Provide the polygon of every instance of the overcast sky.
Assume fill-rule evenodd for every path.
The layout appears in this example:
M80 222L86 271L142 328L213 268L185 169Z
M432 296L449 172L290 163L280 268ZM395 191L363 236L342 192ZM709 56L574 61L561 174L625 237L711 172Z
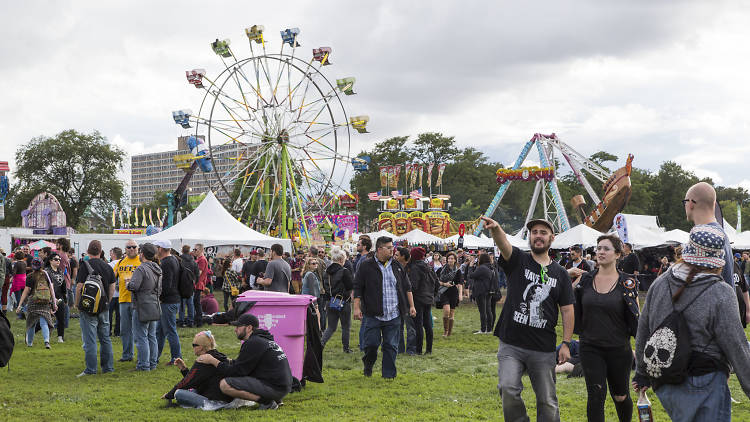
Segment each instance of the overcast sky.
M95 129L131 154L173 149L182 130L172 121L171 111L183 108L199 109L200 95L185 81L184 70L202 67L215 76L223 66L208 44L216 38L230 38L237 56L250 56L243 28L256 24L265 24L269 45L280 46L279 30L299 26L303 53L316 46L331 45L333 65L324 69L329 78L356 76L358 95L344 98L349 115L369 114L371 134L353 136L353 153L388 137L434 131L455 136L460 146L475 146L501 163L512 164L524 143L536 132L554 133L585 156L602 149L618 156L621 164L628 153L635 154L634 166L655 170L663 161L672 160L722 185L750 187L747 162L750 157L750 143L744 139L750 107L750 85L746 82L750 60L748 53L750 9L747 2L699 1L593 1L535 2L501 1L245 2L145 2L46 1L5 3L0 23L0 160L12 161L16 148L37 135L51 136L70 127L86 133Z

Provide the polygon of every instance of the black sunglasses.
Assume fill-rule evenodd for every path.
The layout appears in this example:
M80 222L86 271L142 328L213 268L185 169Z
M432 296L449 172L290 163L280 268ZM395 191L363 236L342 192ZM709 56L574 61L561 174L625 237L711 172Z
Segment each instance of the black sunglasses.
M126 246L126 249L137 249L137 246Z
M192 346L193 347L200 347L201 345L193 343Z
M684 199L682 200L683 206L688 202L697 203L695 200L691 199Z
M60 261L60 258L53 258L52 261Z

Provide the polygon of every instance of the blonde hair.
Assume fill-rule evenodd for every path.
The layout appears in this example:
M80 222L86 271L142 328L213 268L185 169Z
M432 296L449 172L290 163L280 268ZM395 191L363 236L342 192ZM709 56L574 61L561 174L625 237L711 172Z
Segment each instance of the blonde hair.
M215 339L210 330L200 331L197 335L196 343L201 345L207 350L216 350L217 346Z
M314 271L311 269L311 265L314 261L316 263L318 262L318 258L314 257L308 257L305 262L305 264L303 270L303 275L307 273L307 272Z

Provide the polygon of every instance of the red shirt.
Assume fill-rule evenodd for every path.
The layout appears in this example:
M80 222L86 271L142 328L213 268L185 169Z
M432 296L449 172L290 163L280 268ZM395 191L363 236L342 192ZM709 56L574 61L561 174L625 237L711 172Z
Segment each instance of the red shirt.
M196 258L196 262L200 271L200 275L198 281L195 286L196 290L201 291L205 289L208 275L208 264L207 260L203 254Z

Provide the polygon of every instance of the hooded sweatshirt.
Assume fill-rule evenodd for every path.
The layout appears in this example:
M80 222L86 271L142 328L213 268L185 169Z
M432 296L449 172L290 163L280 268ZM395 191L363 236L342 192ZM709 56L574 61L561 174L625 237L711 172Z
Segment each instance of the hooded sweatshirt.
M324 285L325 289L332 297L341 296L346 302L350 298L353 287L353 277L351 271L339 264L334 262L329 265L326 269L325 272L327 276Z
M272 334L265 330L258 328L254 328L252 334L242 345L237 359L219 363L216 368L221 377L241 377L245 376L254 377L274 389L288 393L291 389L292 379L290 367L286 356L280 346L275 342Z
M161 292L161 285L162 271L159 265L151 261L145 261L134 271L130 280L127 284L127 289L133 293L132 298L133 307L137 309L137 304L139 301L146 300L146 296L153 296L148 298L157 301Z
M209 364L203 364L196 362L190 369L182 370L183 379L175 385L173 389L168 392L166 396L167 399L173 399L175 391L178 389L188 390L189 389L195 389L196 393L200 394L210 400L218 400L228 402L233 399L225 394L221 391L219 385L222 378L214 366ZM228 358L222 353L214 349L206 352L221 362L227 362Z
M413 299L416 304L423 305L432 305L436 289L435 282L436 279L434 271L422 260L415 261L410 260L406 268L412 287Z
M636 379L644 379L647 373L643 359L645 344L651 334L674 309L680 311L706 288L706 292L699 297L682 313L688 327L693 351L705 353L725 366L728 362L733 367L745 394L750 398L750 349L740 322L737 299L733 288L718 275L698 274L677 300L673 307L671 297L683 284L687 276L687 266L683 264L676 264L658 278L648 290L647 298L640 315L636 339Z

